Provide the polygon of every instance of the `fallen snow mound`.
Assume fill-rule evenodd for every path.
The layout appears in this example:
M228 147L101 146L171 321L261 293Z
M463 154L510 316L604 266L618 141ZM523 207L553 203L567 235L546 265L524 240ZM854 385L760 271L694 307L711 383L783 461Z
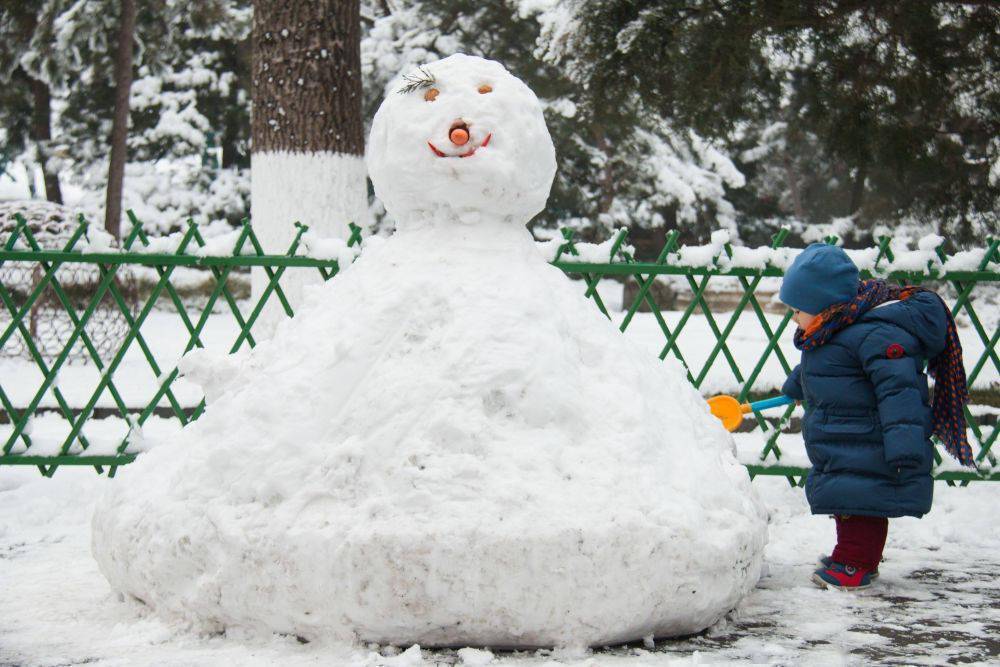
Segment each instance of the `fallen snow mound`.
M660 362L628 343L560 271L543 262L517 213L493 210L476 224L461 224L442 207L435 218L407 220L390 240L370 244L346 272L310 293L299 313L251 353L218 359L202 353L189 356L183 370L205 387L210 407L178 440L153 449L120 471L96 509L93 524L93 553L114 590L139 598L160 613L215 631L236 626L316 638L356 639L381 643L507 647L600 645L644 637L686 634L706 628L735 606L758 580L766 534L765 514L733 452L733 444L676 364ZM436 70L444 99L447 68ZM476 156L449 160L456 171ZM551 174L535 187L548 191ZM392 183L375 181L382 192Z

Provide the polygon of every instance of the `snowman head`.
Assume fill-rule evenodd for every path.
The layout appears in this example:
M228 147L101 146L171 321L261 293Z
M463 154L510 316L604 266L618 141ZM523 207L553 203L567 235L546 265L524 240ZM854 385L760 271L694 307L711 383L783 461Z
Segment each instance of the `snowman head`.
M520 80L509 73L500 63L460 53L404 73L388 92L373 120L367 150L367 167L377 195L400 226L422 219L445 219L469 222L497 218L522 225L544 208L555 172L554 148L536 95Z

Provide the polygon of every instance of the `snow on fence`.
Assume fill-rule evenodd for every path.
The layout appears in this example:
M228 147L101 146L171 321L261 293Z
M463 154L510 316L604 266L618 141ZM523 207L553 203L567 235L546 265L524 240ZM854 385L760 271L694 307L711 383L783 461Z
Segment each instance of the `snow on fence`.
M113 475L117 467L131 462L143 451L146 429L165 434L197 419L206 407L204 397L177 373L182 354L224 340L230 354L255 345L254 327L267 303L276 299L289 318L295 314L280 285L286 271L314 270L327 281L362 251L361 229L351 224L348 241L316 238L301 224L285 255L266 255L248 220L232 233L207 239L195 222L170 237L151 238L130 211L131 230L118 248L82 217L62 249L42 248L21 216L0 249L0 266L8 262L30 266L37 278L28 293L16 298L10 286L0 283L0 351L17 342L29 358L18 363L0 360L0 465L33 465L49 477L62 465L89 465ZM758 297L766 281L774 282L801 249L784 247L787 230L777 233L770 247L752 248L731 245L725 232L717 232L706 246L678 246L679 231L670 231L655 262L636 261L621 229L601 245L575 242L573 230L562 230L561 236L537 245L548 261L585 285L585 295L625 333L641 319L663 336L658 358L682 363L691 382L702 391L710 389L709 374L716 366L728 367L741 402L775 388L761 377L768 363L781 375L792 368L778 341L787 333L791 312L768 318ZM1000 284L1000 239L988 239L984 247L948 255L941 250L942 238L923 238L915 251L894 249L886 237L875 248L848 251L865 276L881 276L902 283L932 282L953 289L952 308L982 345L982 354L966 356L970 386L986 387L986 395L996 397L1000 363L996 349L1000 327L995 317L984 324L976 310L976 296L988 289L994 297ZM753 428L761 447L743 460L752 475L781 475L800 485L808 471L805 460L783 453L779 440L797 409L791 405L775 418L756 413ZM1000 433L996 408L986 405L965 411L980 470L960 469L938 455L935 477L950 484L1000 479L992 447ZM72 327L55 358L41 354L28 324L33 305L48 292L61 304ZM99 304L111 297L129 326L118 348L102 357L86 328ZM115 276L124 266L154 269L157 280L137 309L123 298ZM60 281L60 266L87 264L101 277L86 303L70 299ZM194 305L181 298L172 277L183 266L209 273L214 284L205 302ZM254 266L263 267L269 281L259 297L239 301L230 290L230 274ZM654 283L667 277L690 290L692 296L683 311L670 313L657 299ZM698 335L702 364L690 363L681 334L696 318L712 335ZM618 311L607 306L608 282L634 279L638 287ZM737 304L712 313L709 286L724 282L740 295ZM756 359L750 366L733 351L733 341L755 329ZM73 349L83 349L92 363L87 376L66 365ZM169 316L175 334L163 340L164 318ZM69 382L59 377L76 373Z

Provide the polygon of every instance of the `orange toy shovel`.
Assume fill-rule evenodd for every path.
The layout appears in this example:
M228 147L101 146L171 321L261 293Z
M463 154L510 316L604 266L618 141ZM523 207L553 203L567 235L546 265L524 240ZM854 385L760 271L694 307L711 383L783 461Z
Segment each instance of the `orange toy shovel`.
M722 421L724 427L731 432L736 430L743 421L744 415L754 411L758 411L793 403L794 399L784 395L754 402L741 404L735 397L720 395L708 399L711 413Z

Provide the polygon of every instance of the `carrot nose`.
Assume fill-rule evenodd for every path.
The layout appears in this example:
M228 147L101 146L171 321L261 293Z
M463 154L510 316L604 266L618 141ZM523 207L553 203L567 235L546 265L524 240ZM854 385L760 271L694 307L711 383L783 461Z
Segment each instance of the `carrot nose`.
M466 144L470 139L468 130L460 126L452 129L449 134L451 142L459 146Z

